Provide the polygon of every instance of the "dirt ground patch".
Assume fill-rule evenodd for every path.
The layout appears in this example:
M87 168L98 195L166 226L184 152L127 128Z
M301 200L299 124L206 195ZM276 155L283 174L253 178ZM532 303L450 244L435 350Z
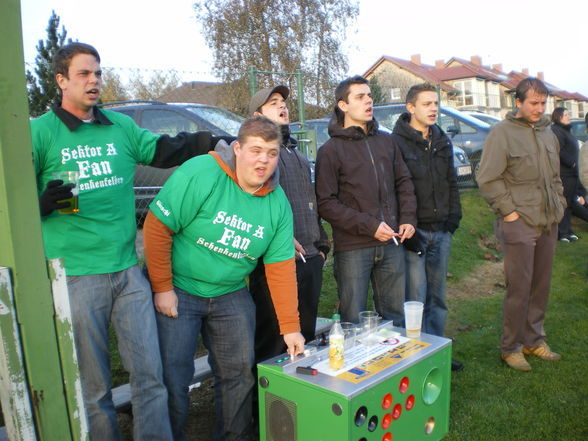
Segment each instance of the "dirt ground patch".
M503 293L505 288L504 280L503 261L488 261L474 270L458 283L449 283L447 287L447 294L448 298L461 300L462 299L473 299L491 296Z

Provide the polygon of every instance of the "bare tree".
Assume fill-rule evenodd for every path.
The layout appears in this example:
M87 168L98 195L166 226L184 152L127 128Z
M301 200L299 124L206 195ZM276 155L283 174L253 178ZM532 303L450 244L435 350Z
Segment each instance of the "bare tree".
M135 71L129 82L129 88L134 99L145 100L155 100L162 95L178 87L181 83L180 79L175 71L167 71L155 70L149 78L145 79L140 71Z
M334 86L347 69L347 59L342 50L341 43L349 27L355 20L358 14L357 0L284 0L279 2L274 0L198 0L194 5L197 18L202 26L202 31L208 45L212 49L214 60L213 69L227 86L223 97L223 104L228 108L242 114L249 99L247 68L253 67L261 71L292 73L299 69L305 74L305 99L323 110L332 103ZM263 87L270 84L283 83L290 85L291 90L295 93L295 78L282 75L263 75L258 78L258 86ZM296 109L292 109L294 118L297 114Z
M100 95L101 102L106 103L117 101L129 100L129 95L124 85L123 84L119 75L113 68L104 68L102 76L103 83Z

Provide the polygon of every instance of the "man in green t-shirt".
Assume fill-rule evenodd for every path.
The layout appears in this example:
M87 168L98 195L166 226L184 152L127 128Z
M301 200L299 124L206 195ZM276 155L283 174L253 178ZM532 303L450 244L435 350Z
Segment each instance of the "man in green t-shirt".
M275 173L280 150L280 133L277 125L261 115L244 121L236 141L230 146L223 142L217 144L215 152L188 161L175 171L152 203L144 227L145 256L153 289L165 382L169 395L169 412L175 441L185 440L183 432L188 412L188 388L194 372L193 360L200 332L209 354L209 361L215 377L216 420L215 439L244 441L251 440L252 390L255 383L252 373L254 357L255 307L246 285L246 278L256 266L258 259L263 258L269 287L282 335L290 354L302 353L304 345L298 318L292 211Z
M61 103L45 114L31 122L34 158L42 219L43 238L47 258L63 258L71 304L73 326L85 408L88 416L90 436L93 441L112 441L121 440L111 393L111 377L109 363L109 324L115 329L123 365L130 372L135 440L172 440L167 409L167 394L163 381L155 318L150 288L137 263L135 244L136 231L133 180L136 165L140 163L160 167L170 167L209 150L213 141L209 133L181 134L175 137L158 136L139 128L128 116L96 107L102 85L99 53L92 46L81 43L72 43L59 49L53 60L55 78L62 95ZM55 177L54 172L77 172L80 178L76 188ZM73 193L78 193L78 212L60 215L56 210L69 207L70 203L62 200L72 197Z

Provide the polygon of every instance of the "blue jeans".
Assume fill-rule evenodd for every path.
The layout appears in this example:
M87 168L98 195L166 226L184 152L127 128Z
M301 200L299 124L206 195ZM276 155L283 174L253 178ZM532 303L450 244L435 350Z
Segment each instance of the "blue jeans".
M334 253L334 271L340 303L339 309L343 321L358 322L358 314L367 307L368 286L371 279L374 296L375 310L386 320L393 320L396 326L403 326L404 321L403 304L405 297L405 264L404 247L392 244L378 246L347 251L342 251Z
M422 330L427 333L443 337L447 314L446 295L446 278L452 238L450 232L440 231L427 231L419 229L419 231L425 239L423 255L419 257L415 252L406 251L407 273L407 300L414 300L423 302L424 306Z
M139 267L135 265L123 271L107 274L67 277L76 347L81 379L84 402L89 421L91 441L113 441L121 439L111 393L111 381L109 343L109 324L111 321L117 335L118 347L124 367L130 374L131 399L134 419L134 439L138 441L172 440L167 407L167 394L162 378L162 370L151 290Z
M241 441L250 440L252 412L252 390L255 383L252 373L254 357L255 307L248 290L244 289L213 298L206 298L189 294L175 287L178 300L178 317L175 319L156 313L164 373L164 379L169 395L169 412L175 441L186 441L183 431L187 420L189 404L188 389L194 374L194 356L197 350L198 336L202 333L203 342L209 353L208 360L214 374L215 408L216 413L215 440L230 441L237 440Z

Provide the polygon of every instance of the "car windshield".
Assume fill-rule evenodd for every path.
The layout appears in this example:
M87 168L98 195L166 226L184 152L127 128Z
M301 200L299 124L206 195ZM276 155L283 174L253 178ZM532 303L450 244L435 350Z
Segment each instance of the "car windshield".
M200 106L190 106L186 108L188 110L205 120L215 125L222 130L236 137L244 118L224 109L212 107Z

